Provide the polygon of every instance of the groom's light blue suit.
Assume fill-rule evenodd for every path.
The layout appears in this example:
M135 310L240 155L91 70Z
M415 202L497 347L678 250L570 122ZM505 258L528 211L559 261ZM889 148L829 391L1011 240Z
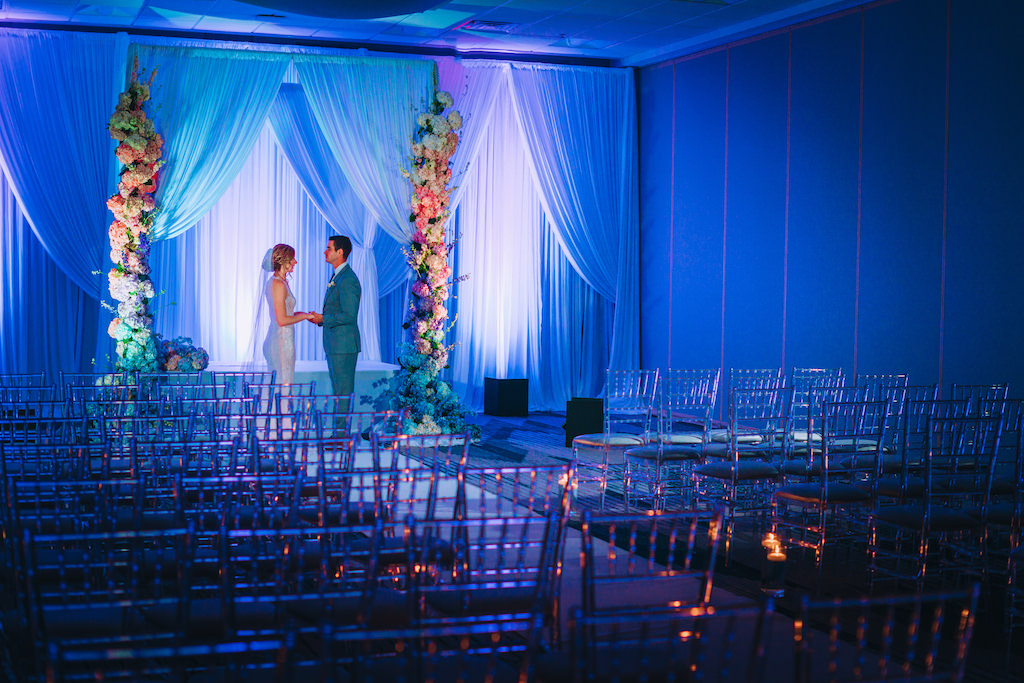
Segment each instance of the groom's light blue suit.
M332 386L332 393L336 395L345 395L353 393L357 357L361 347L357 318L361 296L361 284L350 266L346 265L335 274L327 288L323 304L323 339Z

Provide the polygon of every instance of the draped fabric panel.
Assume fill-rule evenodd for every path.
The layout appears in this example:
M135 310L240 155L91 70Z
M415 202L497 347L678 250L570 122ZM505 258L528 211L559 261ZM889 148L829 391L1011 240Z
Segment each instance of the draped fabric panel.
M106 290L106 279L93 273L110 268L107 228L113 219L106 208L106 198L116 190L116 175L120 167L114 154L115 145L106 128L123 86L127 38L123 35L98 35L63 32L31 31L0 28L0 163L37 239L63 272L92 298L101 298Z
M48 381L56 381L59 371L83 372L92 370L94 360L99 368L106 368L105 359L94 354L99 308L96 301L75 284L50 257L33 232L5 176L0 173L0 373L20 373L45 371ZM63 249L71 255L81 242L69 234L62 242ZM100 323L105 336L106 320Z
M638 241L636 119L632 70L513 64L509 72L515 105L540 195L568 259L591 287L616 304L610 367L636 368L639 361Z
M269 119L279 143L307 193L337 233L347 235L360 245L372 248L372 241L368 246L364 233L367 210L356 195L338 164L324 135L311 113L302 87L296 84L283 84L270 110Z
M157 241L174 237L189 229L210 210L238 174L262 128L290 59L288 54L147 45L136 45L140 67L156 74L151 91L151 110L158 132L163 136L165 165L160 170L155 199L160 210L155 216L152 240Z
M488 124L501 90L507 89L507 74L509 67L508 63L483 60L459 60L452 58L437 58L439 87L453 95L454 107L463 116L463 127L459 132L460 142L451 160L452 178L449 186L454 188L450 204L454 210L461 200L465 186L462 179L478 156L484 137L482 133Z
M313 117L301 87L295 84L283 84L270 112L270 121L279 142L305 191L337 233L349 236L353 242L352 266L359 276L363 292L358 318L363 347L363 359L380 360L378 301L378 276L374 250L378 232L376 220L356 195L333 155L325 137Z
M529 154L518 134L509 134L519 126L508 87L497 89L488 125L480 130L479 156L463 177L464 194L454 219L454 232L461 235L454 248L457 275L468 275L468 279L458 284L450 308L458 315L449 341L457 345L451 356L451 375L457 390L472 408L483 406L483 377L524 377L530 380L530 409L562 409L572 395L594 395L601 386L608 348L607 327L604 323L606 303L582 280L565 258L546 218L530 166Z
M324 134L336 160L356 194L373 215L381 228L399 242L407 243L411 235L409 182L399 172L409 167L411 137L417 115L424 111L432 96L435 64L427 60L367 58L339 58L295 56L295 68L314 117Z

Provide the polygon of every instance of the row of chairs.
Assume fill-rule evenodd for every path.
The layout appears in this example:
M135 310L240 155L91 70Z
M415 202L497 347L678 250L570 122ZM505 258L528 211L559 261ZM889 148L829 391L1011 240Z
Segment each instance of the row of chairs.
M770 530L788 544L813 549L820 579L822 553L826 545L851 542L867 547L872 579L893 577L921 587L932 578L960 572L986 579L989 572L1007 576L1009 554L1019 546L1024 492L1021 401L1007 399L1006 386L957 388L957 400L938 400L938 386L912 387L902 378L875 378L876 384L842 387L840 373L822 373L819 384L801 388L785 385L780 372L773 372L764 388L731 390L728 426L713 430L707 417L710 404L688 431L660 430L652 443L644 443L644 412L620 415L642 429L619 433L610 424L604 433L577 438L573 463L583 471L592 464L599 491L598 505L603 507L607 487L619 484L609 457L617 448L624 453L621 484L626 506L659 509L725 506L728 530L737 513L754 520L755 529ZM599 450L602 460L587 462L579 455L584 445ZM689 384L699 394L715 371L696 376ZM609 424L616 413L608 410Z
M88 444L106 441L123 448L131 438L141 441L211 441L291 438L303 439L328 438L353 433L363 436L362 444L367 447L370 433L396 434L400 431L401 413L388 411L370 412L350 412L351 396L308 397L302 405L291 403L271 412L253 410L254 403L251 398L200 400L172 404L111 401L90 403L87 413L67 415L64 411L47 412L38 403L32 406L0 404L0 441L12 445L42 443L67 443Z
M41 665L74 677L69 658L81 657L78 646L96 647L92 639L103 629L88 629L88 614L106 622L105 647L201 646L250 647L249 638L280 637L294 620L307 615L300 637L318 638L322 627L340 632L342 625L374 624L371 614L416 617L388 628L452 628L444 606L464 615L474 606L464 621L482 634L500 616L495 633L531 634L535 593L544 581L543 605L553 602L552 578L530 572L543 555L547 567L559 566L570 480L569 467L471 468L457 462L445 473L440 462L424 462L375 436L376 468L317 475L316 481L307 481L304 466L291 471L196 477L177 470L170 479L146 475L111 479L10 479L4 526L19 593L35 599L22 607ZM514 619L501 610L515 593L525 605ZM359 596L338 594L348 573L360 586ZM552 629L554 609L543 610L544 628ZM88 637L61 636L64 625L72 632L83 628ZM153 589L158 596L131 593ZM141 612L145 625L132 620Z
M331 620L320 620L315 638L306 637L294 622L279 632L234 642L127 644L119 647L54 645L51 649L50 680L71 680L75 678L186 681L198 680L225 681L251 680L257 676L281 680L444 682L448 681L539 681L543 683L606 681L613 683L642 680L843 682L848 681L962 681L972 633L977 592L970 590L889 598L803 602L796 621L775 612L773 605L693 608L687 611L607 616L574 615L573 647L568 654L544 651L528 635L524 641L515 621L500 629L490 624L454 620L434 627L348 629ZM812 623L825 631L811 630Z
M261 414L271 412L309 412L340 402L342 397L319 397L315 395L315 382L288 385L241 383L238 396L231 395L230 385L220 384L185 385L155 385L152 390L144 391L134 385L69 387L62 393L55 386L0 388L0 403L6 412L25 413L40 417L157 416L185 414L192 411L222 414ZM348 402L352 397L343 397Z
M725 428L713 428L712 414L717 400L720 370L669 370L663 376L658 370L608 371L604 393L603 432L573 438L573 457L584 481L591 479L599 485L597 506L603 508L608 484L619 482L618 472L623 472L625 506L643 502L660 509L673 496L678 507L690 502L680 496L686 493L691 465L703 462L706 456L727 457L734 440L745 442L758 438L756 431L766 431L766 420L775 434L787 433L788 440L775 439L772 447L790 452L790 446L802 444L808 433L808 421L820 412L821 401L885 400L890 404L885 448L894 452L896 439L908 428L913 435L923 433L927 412L906 415L903 410L908 401L936 401L938 386L909 387L906 375L861 375L854 387L845 387L842 370L795 369L788 383L781 369L761 370L732 369L729 380L728 422ZM1006 385L976 386L953 385L953 393L974 410L1006 400ZM600 459L581 457L595 451ZM616 465L624 455L624 468Z
M25 535L30 557L77 557L81 564L63 569L40 559L37 574L62 576L53 593L40 593L39 627L48 653L43 664L53 679L164 676L171 680L243 680L269 668L285 680L321 676L326 680L627 680L658 679L740 680L938 680L941 673L962 677L978 590L803 603L796 621L777 617L768 605L715 606L709 599L721 515L680 513L586 516L580 564L584 567L580 608L574 610L570 649L558 648L549 628L550 603L558 599L557 568L553 516L431 521L291 529L233 530L206 536L189 528L137 534ZM62 595L69 578L99 589L102 595L83 604L83 591ZM91 556L105 579L89 583ZM116 592L145 586L141 599ZM189 580L186 598L172 587ZM599 552L599 536L607 536L607 550ZM659 593L656 581L674 589ZM88 552L75 552L88 540Z

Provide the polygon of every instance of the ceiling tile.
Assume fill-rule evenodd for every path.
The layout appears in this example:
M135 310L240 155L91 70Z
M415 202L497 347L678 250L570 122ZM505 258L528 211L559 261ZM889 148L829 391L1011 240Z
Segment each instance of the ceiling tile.
M318 29L317 25L311 24L305 27L294 22L285 23L268 21L259 25L254 32L261 35L291 36L300 37L309 37L316 33Z
M0 15L7 19L18 21L69 21L73 14L77 3L66 0L49 1L45 0L7 0L4 11Z
M231 19L209 16L205 16L195 24L194 30L201 31L240 33L251 33L264 22L254 19Z
M473 14L445 9L435 9L399 18L397 23L403 26L440 30L452 28L472 18Z
M180 30L191 30L203 16L200 15L160 8L150 7L141 12L136 22L137 26L149 28L162 28Z

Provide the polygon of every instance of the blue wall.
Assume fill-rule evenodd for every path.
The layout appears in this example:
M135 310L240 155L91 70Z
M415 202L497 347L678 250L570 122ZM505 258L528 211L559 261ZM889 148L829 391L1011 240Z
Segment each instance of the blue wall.
M645 367L843 367L847 374L907 371L913 383L1009 381L1012 395L1024 396L1024 133L1024 2L952 0L949 7L934 0L901 0L876 4L688 58L643 69L640 76L642 360Z

